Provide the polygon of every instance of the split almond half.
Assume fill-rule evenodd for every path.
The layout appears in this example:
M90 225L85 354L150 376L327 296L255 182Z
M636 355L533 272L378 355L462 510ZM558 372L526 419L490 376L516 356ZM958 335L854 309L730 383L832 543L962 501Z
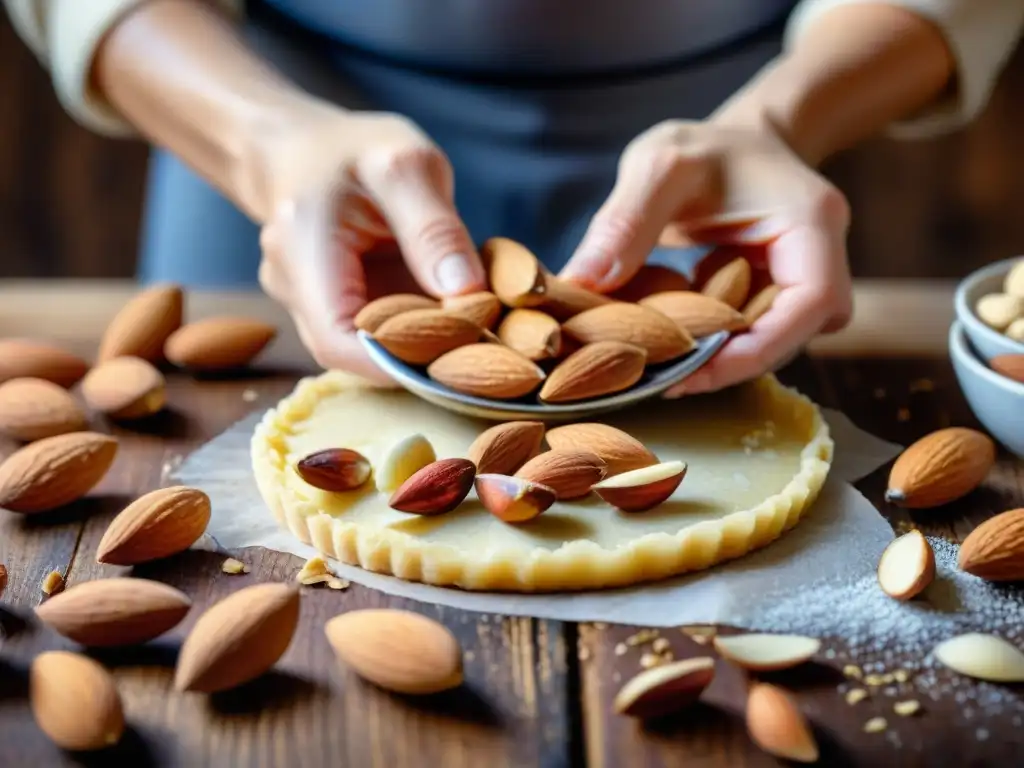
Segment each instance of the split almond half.
M613 302L582 312L563 323L563 332L582 344L604 341L615 341L629 344L642 348L646 353L648 363L653 364L665 362L675 359L693 350L697 346L693 337L678 328L674 322L660 312L645 306L620 302Z
M935 574L935 562L933 550L921 531L914 530L897 538L885 548L878 563L877 576L879 585L886 594L898 600L908 600L919 594L933 581Z
M694 291L671 291L654 294L640 301L641 305L657 310L673 321L682 331L696 338L700 338L722 331L734 332L744 330L748 325L743 315L731 306L713 297Z
M516 472L516 476L545 486L552 489L559 500L569 500L583 497L589 494L592 486L603 479L606 473L605 463L595 454L587 451L569 450L551 450L539 454L525 464Z
M125 566L138 564L171 556L187 550L203 535L211 517L211 503L207 494L201 490L184 486L174 486L149 492L129 505L110 523L97 548L96 562Z
M407 436L389 448L374 475L377 490L384 493L393 493L415 473L436 460L435 450L426 437L418 433Z
M98 662L86 656L68 651L55 650L42 652L33 660L29 675L29 696L33 717L40 730L56 745L62 749L81 752L105 749L119 743L125 729L124 709L113 676Z
M354 319L355 328L373 334L386 320L408 311L439 308L438 302L426 296L414 294L401 293L384 296L368 303L358 312Z
M968 535L961 545L957 564L961 570L990 581L1013 581L1024 580L1024 508L1018 508L997 515L983 522Z
M679 486L686 474L687 466L683 461L670 461L633 470L612 476L594 485L592 489L606 502L623 511L630 512L646 511L666 501Z
M542 422L526 421L515 421L498 424L482 432L474 441L468 450L467 456L476 466L480 474L513 474L538 452L544 437L545 427Z
M634 303L654 294L671 291L689 291L692 286L690 281L686 276L675 270L661 265L645 264L626 285L610 294L615 300Z
M65 388L45 379L30 377L24 377L8 380L0 385L0 433L15 440L29 442L85 429L87 425L86 415L75 399Z
M429 376L438 382L456 391L480 397L499 399L516 399L535 391L545 377L544 371L523 355L506 346L490 343L478 343L459 347L443 355L430 364L427 370Z
M151 363L139 357L113 357L94 367L84 378L81 384L82 395L89 407L116 420L130 420L148 417L162 410L166 402L165 380L163 374Z
M372 470L369 461L360 452L346 448L327 448L308 455L297 462L296 471L303 481L314 487L325 491L339 493L358 489L369 480Z
M751 739L764 751L774 756L799 762L810 763L816 762L819 756L819 749L807 721L794 702L786 692L776 686L765 683L754 683L748 694L746 717L746 726Z
M747 302L752 280L752 272L750 264L745 258L738 257L717 270L704 284L701 291L704 295L714 298L735 309L741 308Z
M714 678L714 660L709 657L697 657L659 665L641 672L628 681L616 694L613 704L616 713L639 718L654 718L675 712L695 703Z
M0 382L27 377L44 379L65 388L69 388L79 381L89 369L89 365L84 359L52 344L25 339L8 338L0 340Z
M722 657L746 669L758 671L773 671L787 669L808 661L819 651L821 644L818 639L806 636L785 634L752 633L748 634L728 636L716 635L713 641L714 648Z
M464 500L473 486L473 482L476 471L475 465L467 459L457 458L447 458L430 463L410 476L390 497L389 506L400 511L422 515L437 515L452 511Z
M167 339L164 350L167 359L175 365L198 371L213 371L228 370L246 366L272 342L278 333L275 327L259 320L242 317L221 316L195 321L181 327Z
M485 508L498 519L508 523L521 523L529 521L537 517L549 508L556 501L556 493L552 488L518 477L495 474L476 475L475 486L478 498Z
M934 648L933 653L937 660L954 671L975 678L992 682L1006 682L1013 683L1024 682L1024 654L1013 645L1001 637L981 633L971 632L946 640Z
M179 284L158 284L141 291L126 303L107 326L100 343L96 361L101 364L112 359L125 356L139 358L153 364L162 363L164 345L169 337L183 324L184 292Z
M961 427L950 427L935 431L918 440L903 451L891 468L885 500L897 506L912 509L933 508L957 500L976 488L984 481L995 462L996 450L993 440L977 430Z
M561 353L563 344L560 324L551 316L539 310L522 308L511 310L498 327L497 334L499 341L535 362L558 357Z
M459 314L455 314L439 309L421 309L404 312L385 321L372 334L373 338L392 355L411 365L427 365L451 350L479 341L482 329L473 321Z
M611 426L594 422L565 425L551 429L546 434L547 441L552 449L591 452L597 455L606 464L606 475L610 477L625 472L658 463L658 458L637 440L623 431Z
M502 304L496 295L488 291L482 291L458 296L446 297L442 303L443 308L451 313L463 316L482 328L493 329L499 318L503 309Z
M646 363L646 352L633 344L611 341L586 344L557 365L547 378L539 393L540 400L547 403L560 403L573 402L620 392L630 388L642 377Z

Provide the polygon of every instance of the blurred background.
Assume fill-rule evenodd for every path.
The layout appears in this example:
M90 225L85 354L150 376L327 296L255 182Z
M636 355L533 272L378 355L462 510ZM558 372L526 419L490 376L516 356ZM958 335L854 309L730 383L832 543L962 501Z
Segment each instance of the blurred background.
M823 170L849 196L854 214L850 245L854 274L867 277L958 277L984 263L1024 253L1024 151L1018 138L1024 134L1024 49L1017 50L984 114L968 131L921 142L873 141L830 162ZM0 89L7 107L0 112L0 277L128 278L134 275L148 151L142 142L103 139L76 125L60 108L46 74L11 28L6 16L0 13Z

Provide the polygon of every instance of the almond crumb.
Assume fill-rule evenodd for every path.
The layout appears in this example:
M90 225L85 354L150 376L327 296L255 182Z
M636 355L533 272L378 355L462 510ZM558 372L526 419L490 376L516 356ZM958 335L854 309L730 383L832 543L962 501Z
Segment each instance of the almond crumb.
M903 716L910 716L915 714L922 708L918 700L907 700L905 701L896 702L893 707L893 711L898 715Z
M615 647L614 652L616 656L623 656L628 652L628 648L625 644L620 642Z
M699 644L704 645L708 643L716 634L716 629L712 626L688 626L686 627L681 627L680 631Z
M848 678L860 680L863 676L861 669L857 666L852 664L844 666L843 671L844 676Z
M296 577L297 581L304 585L311 585L326 582L336 577L322 557L314 556L307 561L299 572Z
M854 688L847 692L845 699L849 705L854 705L868 697L868 693L865 689L859 688Z
M662 657L656 654L646 652L642 654L639 662L641 667L645 669L649 669L664 663Z
M876 687L885 684L884 675L870 674L864 678L864 681L867 685Z
M625 642L629 646L633 647L650 642L659 636L658 630L654 629L644 629L627 638Z
M53 570L44 579L41 586L43 593L49 596L60 593L64 590L65 584L64 578L60 572Z
M671 651L671 646L667 638L659 637L652 643L652 651L659 654L663 654L667 651Z
M908 681L910 677L909 671L901 669L895 671L893 675L895 681L900 683L904 683Z
M350 582L345 579L335 577L328 579L327 584L330 589L337 590L345 590L350 586Z
M883 731L887 728L887 721L881 717L875 717L866 722L863 727L863 732L868 733L875 733Z
M222 563L221 570L227 574L236 575L250 572L250 567L235 558L228 558Z

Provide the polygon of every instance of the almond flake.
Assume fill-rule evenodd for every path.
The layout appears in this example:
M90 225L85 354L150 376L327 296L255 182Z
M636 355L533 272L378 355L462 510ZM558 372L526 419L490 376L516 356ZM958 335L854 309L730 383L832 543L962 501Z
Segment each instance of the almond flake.
M881 717L876 717L867 721L864 725L862 730L866 733L875 733L883 731L887 728L887 721Z
M849 705L854 705L868 697L868 693L865 689L859 688L854 688L847 692L845 699Z
M49 596L54 595L63 591L65 586L64 578L60 572L53 570L44 579L41 586L43 593Z
M794 635L752 633L727 637L719 635L714 640L714 647L722 657L747 669L764 671L786 669L805 662L820 650L820 641L814 638Z
M250 572L250 567L235 558L228 558L222 563L221 570L227 574L236 575Z
M898 715L903 716L910 716L916 714L921 708L920 702L916 700L908 700L895 703L892 710Z
M328 581L337 576L330 569L324 559L319 556L314 556L307 561L296 577L297 581L304 585L311 585Z
M330 589L337 590L342 590L346 589L350 586L350 582L348 580L334 577L328 580L327 584Z

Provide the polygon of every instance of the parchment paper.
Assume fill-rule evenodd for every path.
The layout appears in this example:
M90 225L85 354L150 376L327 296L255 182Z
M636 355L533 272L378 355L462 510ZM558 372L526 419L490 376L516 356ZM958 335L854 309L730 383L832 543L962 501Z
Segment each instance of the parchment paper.
M706 571L648 585L596 592L535 595L472 592L413 583L335 562L332 567L343 578L390 594L466 610L572 621L599 621L650 626L714 623L756 628L765 608L822 576L853 582L875 572L879 554L893 537L892 530L871 503L850 484L897 455L901 447L875 438L855 426L842 413L824 410L836 445L835 458L829 479L814 506L796 527L762 550ZM280 528L260 496L252 476L248 442L262 413L252 414L192 454L173 474L174 481L200 488L210 495L214 512L207 531L224 550L258 546L308 557L318 553Z

